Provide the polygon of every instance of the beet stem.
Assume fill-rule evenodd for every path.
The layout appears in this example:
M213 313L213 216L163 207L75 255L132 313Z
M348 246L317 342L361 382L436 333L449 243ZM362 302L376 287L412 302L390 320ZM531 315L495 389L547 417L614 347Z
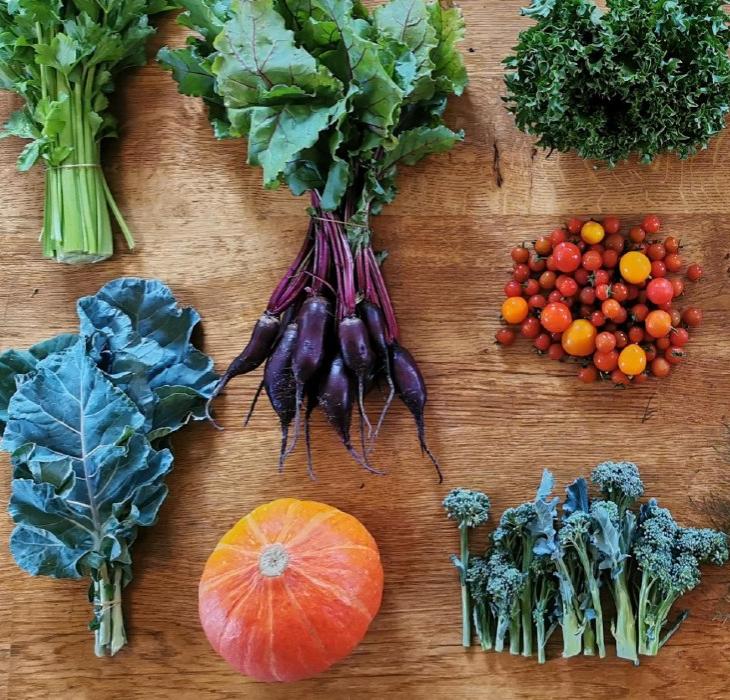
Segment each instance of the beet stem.
M368 257L369 266L369 270L372 275L374 285L378 299L377 302L383 311L386 319L386 325L389 336L387 339L389 343L396 342L399 336L399 331L393 306L381 271L374 254L372 247L368 247L366 253Z
M313 224L310 220L308 231L300 250L295 259L272 293L268 307L270 310L276 307L280 306L280 298L284 292L290 285L292 278L296 277L298 272L310 253L312 247L314 228Z

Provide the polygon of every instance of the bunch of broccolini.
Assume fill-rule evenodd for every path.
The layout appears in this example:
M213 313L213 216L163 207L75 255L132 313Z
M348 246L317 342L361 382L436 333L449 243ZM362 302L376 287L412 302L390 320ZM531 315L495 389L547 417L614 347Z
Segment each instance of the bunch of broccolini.
M503 651L507 645L512 654L537 655L539 663L545 663L547 642L558 626L562 629L563 656L590 655L606 656L606 622L615 642L617 656L639 664L639 655L656 655L687 616L686 610L670 621L672 606L682 595L700 584L700 564L723 565L728 559L727 535L711 529L685 528L678 526L667 509L661 508L653 498L635 513L632 508L645 490L635 463L610 461L597 465L590 478L602 496L591 500L588 482L580 477L567 487L560 517L557 497L552 497L553 476L545 470L534 500L504 511L484 556L468 556L468 531L473 525L462 527L462 557L456 561L465 590L464 615L471 611L476 632L483 650ZM448 513L462 524L467 517L455 514L454 503L461 503L462 515L468 511L462 503L487 504L477 525L487 520L489 499L479 492L456 489L443 501ZM471 642L470 624L464 619L464 646ZM603 610L608 598L612 607Z

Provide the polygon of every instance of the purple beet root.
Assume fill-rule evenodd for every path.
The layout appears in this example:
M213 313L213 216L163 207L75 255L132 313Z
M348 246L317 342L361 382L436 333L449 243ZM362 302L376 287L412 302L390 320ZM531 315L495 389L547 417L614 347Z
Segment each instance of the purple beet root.
M326 339L331 313L331 305L328 299L319 295L314 295L307 298L303 303L297 318L298 332L291 359L292 372L295 380L295 421L294 436L284 458L289 456L295 449L299 436L301 421L301 407L306 383L313 378L322 365L326 350Z
M347 369L342 355L338 354L333 360L319 387L317 401L330 425L334 428L348 452L362 467L373 473L383 475L381 471L375 469L369 464L366 457L359 455L352 445L350 434L352 410L353 406L353 381Z
M386 338L386 324L384 314L378 306L369 302L363 302L360 306L364 322L367 327L370 338L379 358L383 364L383 372L389 388L389 392L372 436L371 443L376 441L381 428L395 395L395 388L392 376L389 345Z
M282 437L279 461L279 471L283 470L286 453L289 427L296 414L296 383L292 370L292 356L298 333L297 324L291 323L286 328L274 350L265 364L263 384L272 406L280 421Z
M360 428L363 453L366 453L366 445L365 429L367 425L368 439L372 434L372 427L364 409L364 390L366 381L374 363L374 355L371 347L366 325L359 317L351 316L341 320L338 327L338 336L340 349L345 365L354 373L357 380L358 404L360 419Z
M407 350L398 344L392 344L392 361L393 377L396 390L402 400L414 417L416 423L419 442L422 449L428 456L436 468L440 483L444 480L439 463L428 447L425 437L425 420L424 415L427 398L427 392L424 380L415 360Z
M221 428L213 419L210 414L210 407L213 401L222 391L230 380L237 376L251 372L262 364L268 357L279 335L281 326L279 318L266 312L259 319L255 325L248 343L239 355L232 361L224 374L219 381L206 405L206 414L216 427Z

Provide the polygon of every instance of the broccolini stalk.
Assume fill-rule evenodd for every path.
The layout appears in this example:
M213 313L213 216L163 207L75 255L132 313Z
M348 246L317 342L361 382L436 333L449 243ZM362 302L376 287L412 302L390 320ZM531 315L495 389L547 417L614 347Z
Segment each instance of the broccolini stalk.
M506 553L498 548L493 548L487 558L487 592L492 608L492 612L496 620L496 628L494 640L494 650L501 653L504 649L505 636L510 630L510 646L512 650L514 621L517 620L517 631L519 631L520 609L520 599L524 590L526 577L517 567L513 566ZM516 644L519 650L519 633Z
M605 658L605 645L603 629L603 618L600 591L600 573L598 569L598 563L592 552L591 540L593 535L593 522L590 514L583 511L578 511L565 518L558 534L559 545L563 549L565 558L573 558L577 561L574 570L578 577L576 581L576 589L587 591L590 601L590 607L586 612L586 626L584 630L584 642L586 642L586 654L592 649L594 639L598 649L598 653L601 658Z
M555 563L559 594L558 617L562 631L563 641L563 657L568 658L580 654L583 648L583 636L586 625L586 621L574 583L576 576L576 564L574 560L566 560L563 548L558 548L552 556Z
M552 549L548 544L554 539L555 531L554 527L555 507L558 499L550 499L553 483L552 474L545 469L534 501L525 503L515 508L507 509L501 517L499 526L493 534L494 547L501 550L513 565L523 574L524 580L520 595L519 614L510 622L510 652L517 654L521 652L524 656L531 656L533 652L533 584L531 572L533 559L536 554L552 553Z
M545 653L547 642L557 627L557 621L555 613L557 590L557 581L553 562L551 556L543 555L534 557L531 569L531 576L533 580L533 619L535 626L538 663L544 664L546 660Z
M456 521L458 525L460 534L460 557L452 556L452 561L459 574L461 589L462 611L462 644L465 648L471 645L472 632L471 623L472 616L471 601L467 581L467 572L469 565L469 531L485 523L489 517L490 501L486 494L476 491L460 488L452 490L444 499L443 505L447 513L447 517Z
M601 560L600 567L609 573L609 585L616 611L616 618L612 621L611 630L615 640L617 657L629 660L638 666L636 622L632 596L629 588L631 552L636 533L636 516L629 509L643 493L644 489L637 466L630 462L603 462L594 469L591 476L592 482L598 486L608 502L595 502L591 510L596 526L594 541ZM617 506L617 513L610 509L609 502Z
M473 607L473 617L474 625L482 650L487 651L492 649L493 643L493 621L489 605L489 597L487 588L489 577L489 567L486 558L477 557L470 560L466 578Z
M668 510L660 507L654 498L640 509L638 536L633 553L641 574L637 617L639 654L654 656L677 630L688 614L684 610L669 627L668 620L674 603L683 595L697 586L701 580L700 564L711 563L720 566L728 560L728 542L726 534L710 529L681 528L676 523Z

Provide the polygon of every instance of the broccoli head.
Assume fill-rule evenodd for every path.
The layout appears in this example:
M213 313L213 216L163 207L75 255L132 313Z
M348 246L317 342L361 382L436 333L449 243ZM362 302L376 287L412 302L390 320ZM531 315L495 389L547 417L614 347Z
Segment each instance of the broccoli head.
M476 602L482 602L486 600L487 596L487 588L489 579L490 571L487 560L481 557L476 557L470 559L466 574L466 579L472 599Z
M606 461L597 465L591 475L591 480L601 491L605 498L616 503L620 511L627 510L644 492L644 486L639 473L638 467L634 463L625 461Z
M728 547L728 539L725 533L708 528L681 528L677 537L677 546L680 551L689 553L695 557L702 563L711 563L719 566L724 564L728 559L729 554Z
M456 520L460 527L474 528L484 524L488 520L490 509L490 500L488 496L481 492L463 488L456 488L449 492L442 502L446 511L448 518Z

